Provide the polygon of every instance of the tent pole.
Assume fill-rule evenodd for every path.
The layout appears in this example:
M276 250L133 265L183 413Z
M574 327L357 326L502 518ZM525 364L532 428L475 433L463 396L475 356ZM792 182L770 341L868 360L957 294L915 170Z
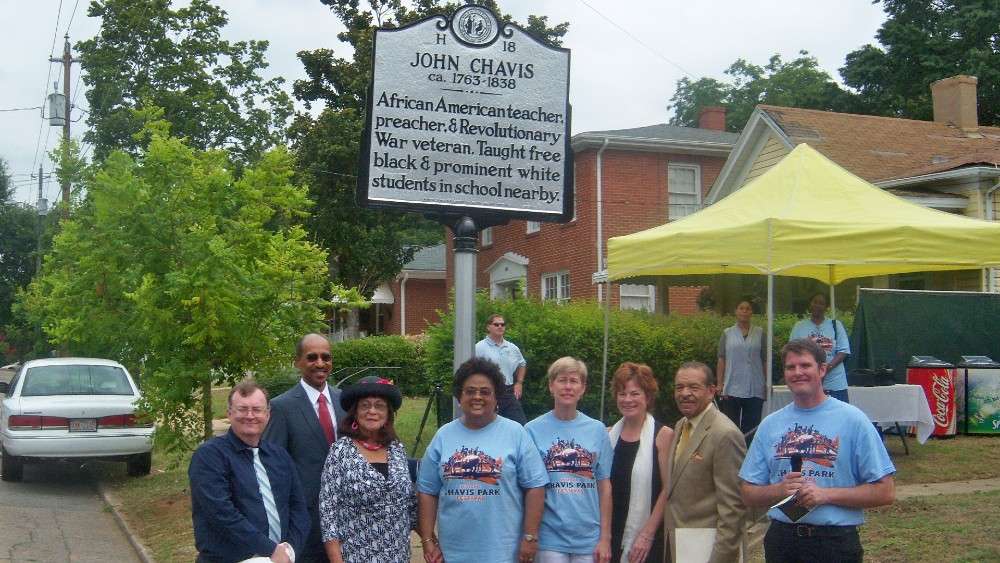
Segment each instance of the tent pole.
M834 272L834 265L830 263L829 268L829 280L830 300L831 318L836 319L836 300L835 295Z
M605 396L607 388L608 351L609 341L609 328L610 308L611 294L610 281L606 281L604 294L603 337L602 370L602 379L600 401L600 420L605 424Z
M769 272L767 279L767 345L766 368L765 376L767 401L770 401L772 389L773 359L773 307L774 297L773 274Z

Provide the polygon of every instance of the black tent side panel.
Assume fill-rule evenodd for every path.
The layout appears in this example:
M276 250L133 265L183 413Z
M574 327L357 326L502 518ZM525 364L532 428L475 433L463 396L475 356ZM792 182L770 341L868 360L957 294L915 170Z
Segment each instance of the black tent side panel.
M985 355L1000 361L1000 294L963 292L861 289L851 337L852 356L849 361L849 368L869 368L892 367L898 382L905 382L906 365L913 355L929 355L954 364L958 363L963 355Z

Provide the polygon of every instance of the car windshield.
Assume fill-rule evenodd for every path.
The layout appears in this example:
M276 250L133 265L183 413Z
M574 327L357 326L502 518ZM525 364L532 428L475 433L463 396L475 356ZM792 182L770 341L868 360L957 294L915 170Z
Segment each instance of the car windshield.
M97 365L51 365L31 368L24 374L24 381L20 396L79 395L133 395L133 390L124 371L120 367Z

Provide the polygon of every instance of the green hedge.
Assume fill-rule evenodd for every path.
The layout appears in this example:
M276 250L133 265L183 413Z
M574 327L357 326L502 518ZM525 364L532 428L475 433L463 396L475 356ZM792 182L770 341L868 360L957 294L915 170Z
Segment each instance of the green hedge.
M349 377L342 386L348 385L367 375L378 375L393 380L405 396L427 395L429 390L425 373L425 363L423 357L423 346L419 340L413 340L397 336L374 336L366 338L335 343L331 343L331 351L333 368L329 383L335 385L345 377ZM275 397L288 389L301 378L298 372L292 365L280 368L260 371L255 376L258 383L268 391L270 397ZM364 367L381 367L390 369L372 369L360 371Z
M367 375L377 375L393 380L405 396L426 395L429 389L426 382L422 343L418 340L405 338L400 336L374 336L331 344L331 353L333 357L334 375L331 379L331 385L353 374L343 385L348 385ZM371 369L358 373L360 369L367 367L391 369Z
M588 390L580 405L581 410L595 418L599 417L603 342L603 310L594 302L575 302L561 305L530 300L510 300L492 301L484 294L477 295L477 327L483 327L488 316L494 313L502 314L507 322L507 338L519 346L526 359L528 367L523 404L529 419L552 408L545 373L549 365L557 358L567 355L575 356L585 362L590 372ZM692 360L702 361L715 369L717 346L722 330L736 322L733 317L706 313L695 315L653 315L641 312L611 310L610 317L608 370L608 390L605 396L605 422L610 423L618 418L614 397L610 390L610 381L616 367L626 361L645 363L652 368L660 387L654 414L662 421L672 425L679 417L672 395L674 373L682 362ZM429 327L425 344L425 360L429 382L439 382L447 393L451 389L454 321L453 311L449 311L439 324ZM775 320L775 356L786 341L793 324L799 319L793 315L780 315ZM844 315L841 319L850 332L852 317ZM765 318L754 317L754 323L764 327Z

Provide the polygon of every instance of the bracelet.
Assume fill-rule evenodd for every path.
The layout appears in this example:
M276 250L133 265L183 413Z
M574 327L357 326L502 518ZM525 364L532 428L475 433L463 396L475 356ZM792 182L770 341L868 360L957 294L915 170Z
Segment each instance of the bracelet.
M421 539L421 543L425 545L428 543L435 544L433 545L438 545L438 541L437 539L433 537L428 537L430 538L423 538Z

